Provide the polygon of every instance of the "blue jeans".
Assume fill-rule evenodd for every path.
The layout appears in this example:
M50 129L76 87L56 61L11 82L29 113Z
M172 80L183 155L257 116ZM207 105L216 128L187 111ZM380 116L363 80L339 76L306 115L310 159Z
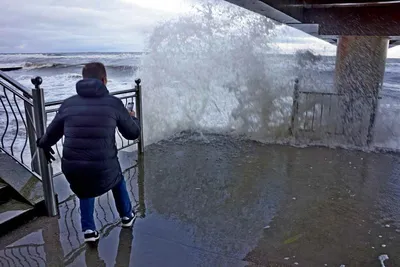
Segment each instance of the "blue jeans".
M132 207L126 186L125 178L123 177L120 183L117 184L112 190L116 207L119 214L121 218L124 217L131 217L133 212ZM81 225L83 233L87 230L96 230L94 219L94 214L95 198L87 198L85 199L80 199L81 221Z

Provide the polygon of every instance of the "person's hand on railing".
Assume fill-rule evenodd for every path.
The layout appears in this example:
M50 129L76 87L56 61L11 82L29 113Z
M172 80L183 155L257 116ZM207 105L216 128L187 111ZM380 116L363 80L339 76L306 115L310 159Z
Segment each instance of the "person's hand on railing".
M136 116L134 109L133 111L134 105L134 104L135 103L132 102L128 103L126 107L131 117L135 117L135 114Z
M47 161L50 164L54 161L56 160L54 156L52 155L56 155L55 154L54 150L50 147L42 147L43 150ZM38 147L41 147L39 146L40 142L40 138L36 140L38 141L36 142Z

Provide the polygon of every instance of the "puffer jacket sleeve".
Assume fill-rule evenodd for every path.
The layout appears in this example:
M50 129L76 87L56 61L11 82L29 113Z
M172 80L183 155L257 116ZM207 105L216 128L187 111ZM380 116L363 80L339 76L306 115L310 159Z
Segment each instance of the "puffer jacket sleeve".
M128 140L135 140L139 138L141 130L139 121L137 118L130 116L130 115L127 109L126 109L121 101L118 101L119 103L117 107L117 127L119 131L124 138Z
M39 144L39 147L43 148L47 148L52 146L56 144L62 137L64 133L64 122L65 116L64 105L61 105L61 106L55 117L48 127L45 134L43 136L40 140Z

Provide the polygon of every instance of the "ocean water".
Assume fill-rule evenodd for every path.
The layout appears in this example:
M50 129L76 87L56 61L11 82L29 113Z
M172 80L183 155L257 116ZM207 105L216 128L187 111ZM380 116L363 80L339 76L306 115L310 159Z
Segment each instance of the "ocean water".
M57 54L0 54L0 67L21 67L23 69L6 73L29 88L33 88L30 79L37 76L43 77L43 82L42 87L45 91L45 97L48 101L64 99L76 93L75 90L75 85L78 80L82 78L81 73L84 63L100 61L106 65L109 78L109 90L113 91L133 88L134 84L134 76L140 64L140 60L142 53L85 53L65 54L61 53Z
M43 86L46 90L46 96L51 100L65 98L75 93L75 83L82 78L81 73L84 63L100 61L106 65L109 78L109 84L108 86L111 91L131 88L134 84L134 80L141 63L141 59L144 54L140 52L134 53L60 53L56 54L52 53L46 54L0 54L0 67L21 67L23 69L6 73L29 88L33 87L30 81L31 77L40 76L43 78ZM385 77L381 96L396 98L400 98L400 59L391 59L387 59ZM323 86L332 88L335 68L335 57L325 56L322 61L313 69L318 71L313 75L319 77L319 82L323 82ZM293 67L287 65L288 60L295 57L292 55L273 55L273 57L283 59L285 64L279 66L281 70Z
M237 124L231 122L236 115L238 105L245 105L243 96L235 95L229 90L229 86L219 86L218 81L218 73L207 81L209 88L205 91L195 85L203 86L190 75L179 70L166 76L168 80L160 79L159 72L165 72L166 68L160 63L159 70L154 63L149 65L149 58L153 60L154 56L141 53L62 53L58 54L0 54L0 67L22 67L21 70L7 72L10 76L29 88L33 88L29 79L36 76L42 76L46 101L64 99L75 94L75 83L81 79L81 69L85 63L97 61L103 62L106 66L109 78L108 87L110 91L122 90L132 88L136 78L143 78L145 121L145 136L147 144L186 130L202 130L210 132L230 132L242 134ZM249 137L261 141L266 140L279 143L282 138L275 130L272 134L277 136L271 140L271 129L279 125L286 129L292 105L293 82L298 73L294 71L297 67L294 55L288 55L270 54L269 59L269 70L274 83L267 85L273 87L268 89L268 101L262 105L273 105L272 109L268 110L268 125L261 126L269 130L252 129L258 134ZM397 126L400 116L400 59L387 59L385 78L379 106L375 134L375 146L382 148L394 150L400 149L400 126ZM323 91L334 92L335 57L322 57L321 61L313 65L306 78L301 83L301 89L305 91ZM201 73L198 69L198 75L203 82L208 73ZM255 118L251 127L255 128L259 121ZM165 120L165 112L170 114L169 118ZM214 62L212 68L219 64ZM227 62L220 62L221 66ZM263 135L270 137L264 139Z

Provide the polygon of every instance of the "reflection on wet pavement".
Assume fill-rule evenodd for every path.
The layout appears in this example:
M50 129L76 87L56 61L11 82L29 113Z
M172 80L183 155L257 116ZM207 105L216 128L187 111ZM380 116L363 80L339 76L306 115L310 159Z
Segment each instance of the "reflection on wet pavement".
M386 254L390 257L385 262L387 267L400 265L400 157L394 155L378 154L322 148L297 148L273 145L264 145L254 142L237 140L231 137L206 136L206 140L191 135L147 147L144 160L139 160L139 165L127 170L126 175L133 201L140 214L132 230L121 229L111 193L98 198L95 215L102 237L98 245L90 247L83 243L79 221L79 203L75 197L65 198L60 205L60 218L40 218L24 227L0 239L0 266L341 266L380 266L379 256Z

